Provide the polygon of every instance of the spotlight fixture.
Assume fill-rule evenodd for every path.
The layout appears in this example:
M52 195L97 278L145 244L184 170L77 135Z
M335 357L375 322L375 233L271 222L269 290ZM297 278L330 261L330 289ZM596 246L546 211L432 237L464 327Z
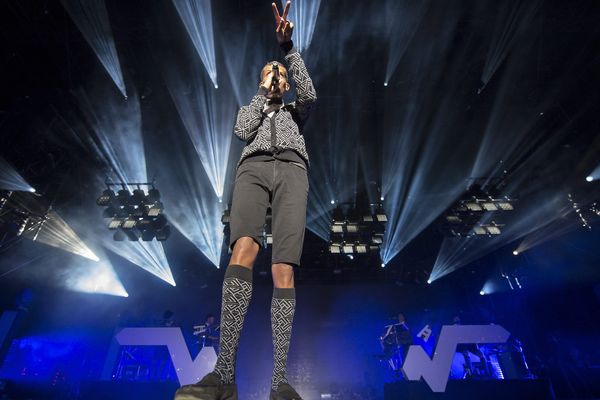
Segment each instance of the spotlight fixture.
M107 207L103 212L103 217L108 219L108 228L116 231L113 237L114 241L122 241L126 239L133 241L139 240L150 241L155 238L159 241L165 241L170 236L170 228L166 217L163 213L164 207L160 199L160 193L154 186L154 182L147 183L107 182L107 187L98 198L96 202L98 206ZM135 187L132 193L126 188ZM114 188L120 188L115 196ZM144 188L148 189L146 194Z
M518 250L515 250L511 253L515 256L517 256L519 254Z
M594 179L594 177L590 175L591 176L587 176L586 179L587 182L592 182Z
M478 293L482 296L485 295L485 291L482 290Z

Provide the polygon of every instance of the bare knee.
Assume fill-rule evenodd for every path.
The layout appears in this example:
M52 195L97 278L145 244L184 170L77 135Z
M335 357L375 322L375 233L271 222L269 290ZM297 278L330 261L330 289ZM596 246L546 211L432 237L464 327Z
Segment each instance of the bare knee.
M240 265L247 268L252 269L254 263L256 259L259 249L259 245L255 242L253 238L249 237L242 237L235 241L232 254L229 264Z
M294 288L294 273L293 268L291 265L283 263L272 264L272 273L274 286L277 288Z

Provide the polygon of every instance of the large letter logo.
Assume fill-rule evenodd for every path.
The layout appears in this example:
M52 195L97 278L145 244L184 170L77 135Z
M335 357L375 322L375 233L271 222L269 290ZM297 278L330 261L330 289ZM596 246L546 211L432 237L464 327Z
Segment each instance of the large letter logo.
M180 329L164 327L162 328L124 328L115 336L120 345L128 345L132 346L145 345L163 345L167 346L174 367L179 381L181 385L192 384L197 382L206 374L212 371L216 362L216 353L212 347L204 347L193 362Z
M503 343L507 341L511 334L499 325L453 325L451 326L443 326L439 338L433 357L430 359L421 346L410 346L405 362L402 368L408 379L414 381L418 381L422 377L429 386L434 392L444 392L446 387L453 358L458 344Z

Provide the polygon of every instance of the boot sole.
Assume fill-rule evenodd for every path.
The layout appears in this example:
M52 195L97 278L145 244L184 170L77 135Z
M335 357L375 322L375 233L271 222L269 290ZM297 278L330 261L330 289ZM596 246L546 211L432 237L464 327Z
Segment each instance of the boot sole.
M237 395L237 388L227 388L194 386L188 387L184 386L176 391L174 400L238 400Z

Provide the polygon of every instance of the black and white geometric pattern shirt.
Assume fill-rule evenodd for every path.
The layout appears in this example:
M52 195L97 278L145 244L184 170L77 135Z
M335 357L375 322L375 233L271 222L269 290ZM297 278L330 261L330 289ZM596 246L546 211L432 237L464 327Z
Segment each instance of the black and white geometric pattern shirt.
M239 166L244 159L253 154L277 151L293 150L309 165L309 158L302 133L304 125L312 107L317 99L316 92L303 60L295 48L291 48L284 58L288 68L288 72L296 86L296 100L284 106L270 117L264 113L264 107L268 100L266 96L266 90L261 88L251 101L249 105L240 107L234 128L235 135L246 143L237 166Z

